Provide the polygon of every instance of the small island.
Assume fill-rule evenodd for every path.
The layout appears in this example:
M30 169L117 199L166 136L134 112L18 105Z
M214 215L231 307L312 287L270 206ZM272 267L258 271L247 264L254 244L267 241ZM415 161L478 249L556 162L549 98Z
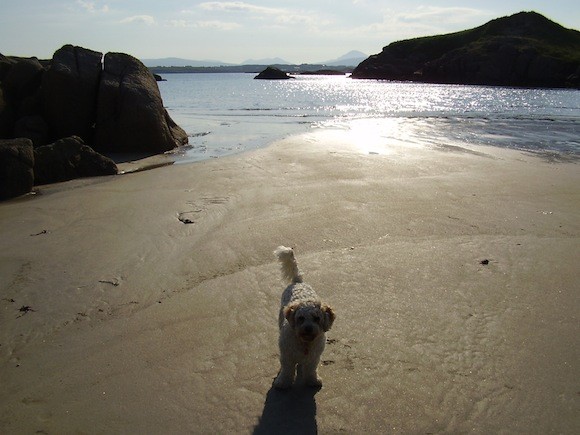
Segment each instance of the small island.
M273 80L285 80L289 79L294 78L278 68L270 66L264 70L254 77L254 79Z

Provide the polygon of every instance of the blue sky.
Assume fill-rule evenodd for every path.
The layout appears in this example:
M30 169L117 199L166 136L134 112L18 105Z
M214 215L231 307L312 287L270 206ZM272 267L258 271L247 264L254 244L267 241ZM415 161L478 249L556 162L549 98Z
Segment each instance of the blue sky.
M393 41L415 37L452 32L477 26L495 18L526 10L534 10L569 28L580 29L580 7L575 0L520 1L516 0L451 1L381 0L303 0L285 1L263 0L230 1L138 0L0 0L0 53L7 55L35 56L49 59L55 50L68 43L104 52L119 51L141 58L179 57L198 60L210 59L236 63L252 58L280 57L294 63L325 61L338 57L351 50L360 50L367 54L374 54Z

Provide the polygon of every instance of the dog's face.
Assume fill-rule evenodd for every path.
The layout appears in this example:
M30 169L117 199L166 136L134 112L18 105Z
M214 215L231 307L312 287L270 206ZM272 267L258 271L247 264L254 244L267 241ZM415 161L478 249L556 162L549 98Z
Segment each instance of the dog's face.
M335 316L330 306L317 304L313 305L305 305L297 303L289 306L284 309L284 314L290 325L295 331L300 340L307 342L312 341L322 333L330 329L334 320Z

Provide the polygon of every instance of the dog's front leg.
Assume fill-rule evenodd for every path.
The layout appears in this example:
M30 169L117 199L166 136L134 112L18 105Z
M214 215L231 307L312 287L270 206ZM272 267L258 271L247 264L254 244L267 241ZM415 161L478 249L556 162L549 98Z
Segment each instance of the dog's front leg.
M302 364L302 368L304 383L305 385L318 388L322 386L322 379L318 375L317 369L320 361L320 357L313 357L315 358L310 358Z
M296 366L295 362L289 358L285 358L282 354L280 359L281 365L280 371L273 383L273 387L280 389L285 389L289 388L293 384L295 376Z

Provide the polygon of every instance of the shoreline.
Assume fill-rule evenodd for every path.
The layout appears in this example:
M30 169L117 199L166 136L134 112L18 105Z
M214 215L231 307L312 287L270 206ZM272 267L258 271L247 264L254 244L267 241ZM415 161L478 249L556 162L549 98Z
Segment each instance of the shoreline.
M361 148L358 138L338 130L319 130L281 140L268 147L232 156L111 177L101 181L79 180L43 187L44 196L0 204L0 232L5 248L0 264L2 294L0 325L0 428L7 432L141 431L158 432L264 432L298 423L303 430L362 432L575 432L578 428L579 329L577 259L580 252L580 175L574 163L552 163L512 150L487 147L432 149L401 143ZM325 384L319 392L297 388L285 395L269 388L277 370L277 314L282 285L272 250L280 244L294 246L305 278L338 313L320 369Z

